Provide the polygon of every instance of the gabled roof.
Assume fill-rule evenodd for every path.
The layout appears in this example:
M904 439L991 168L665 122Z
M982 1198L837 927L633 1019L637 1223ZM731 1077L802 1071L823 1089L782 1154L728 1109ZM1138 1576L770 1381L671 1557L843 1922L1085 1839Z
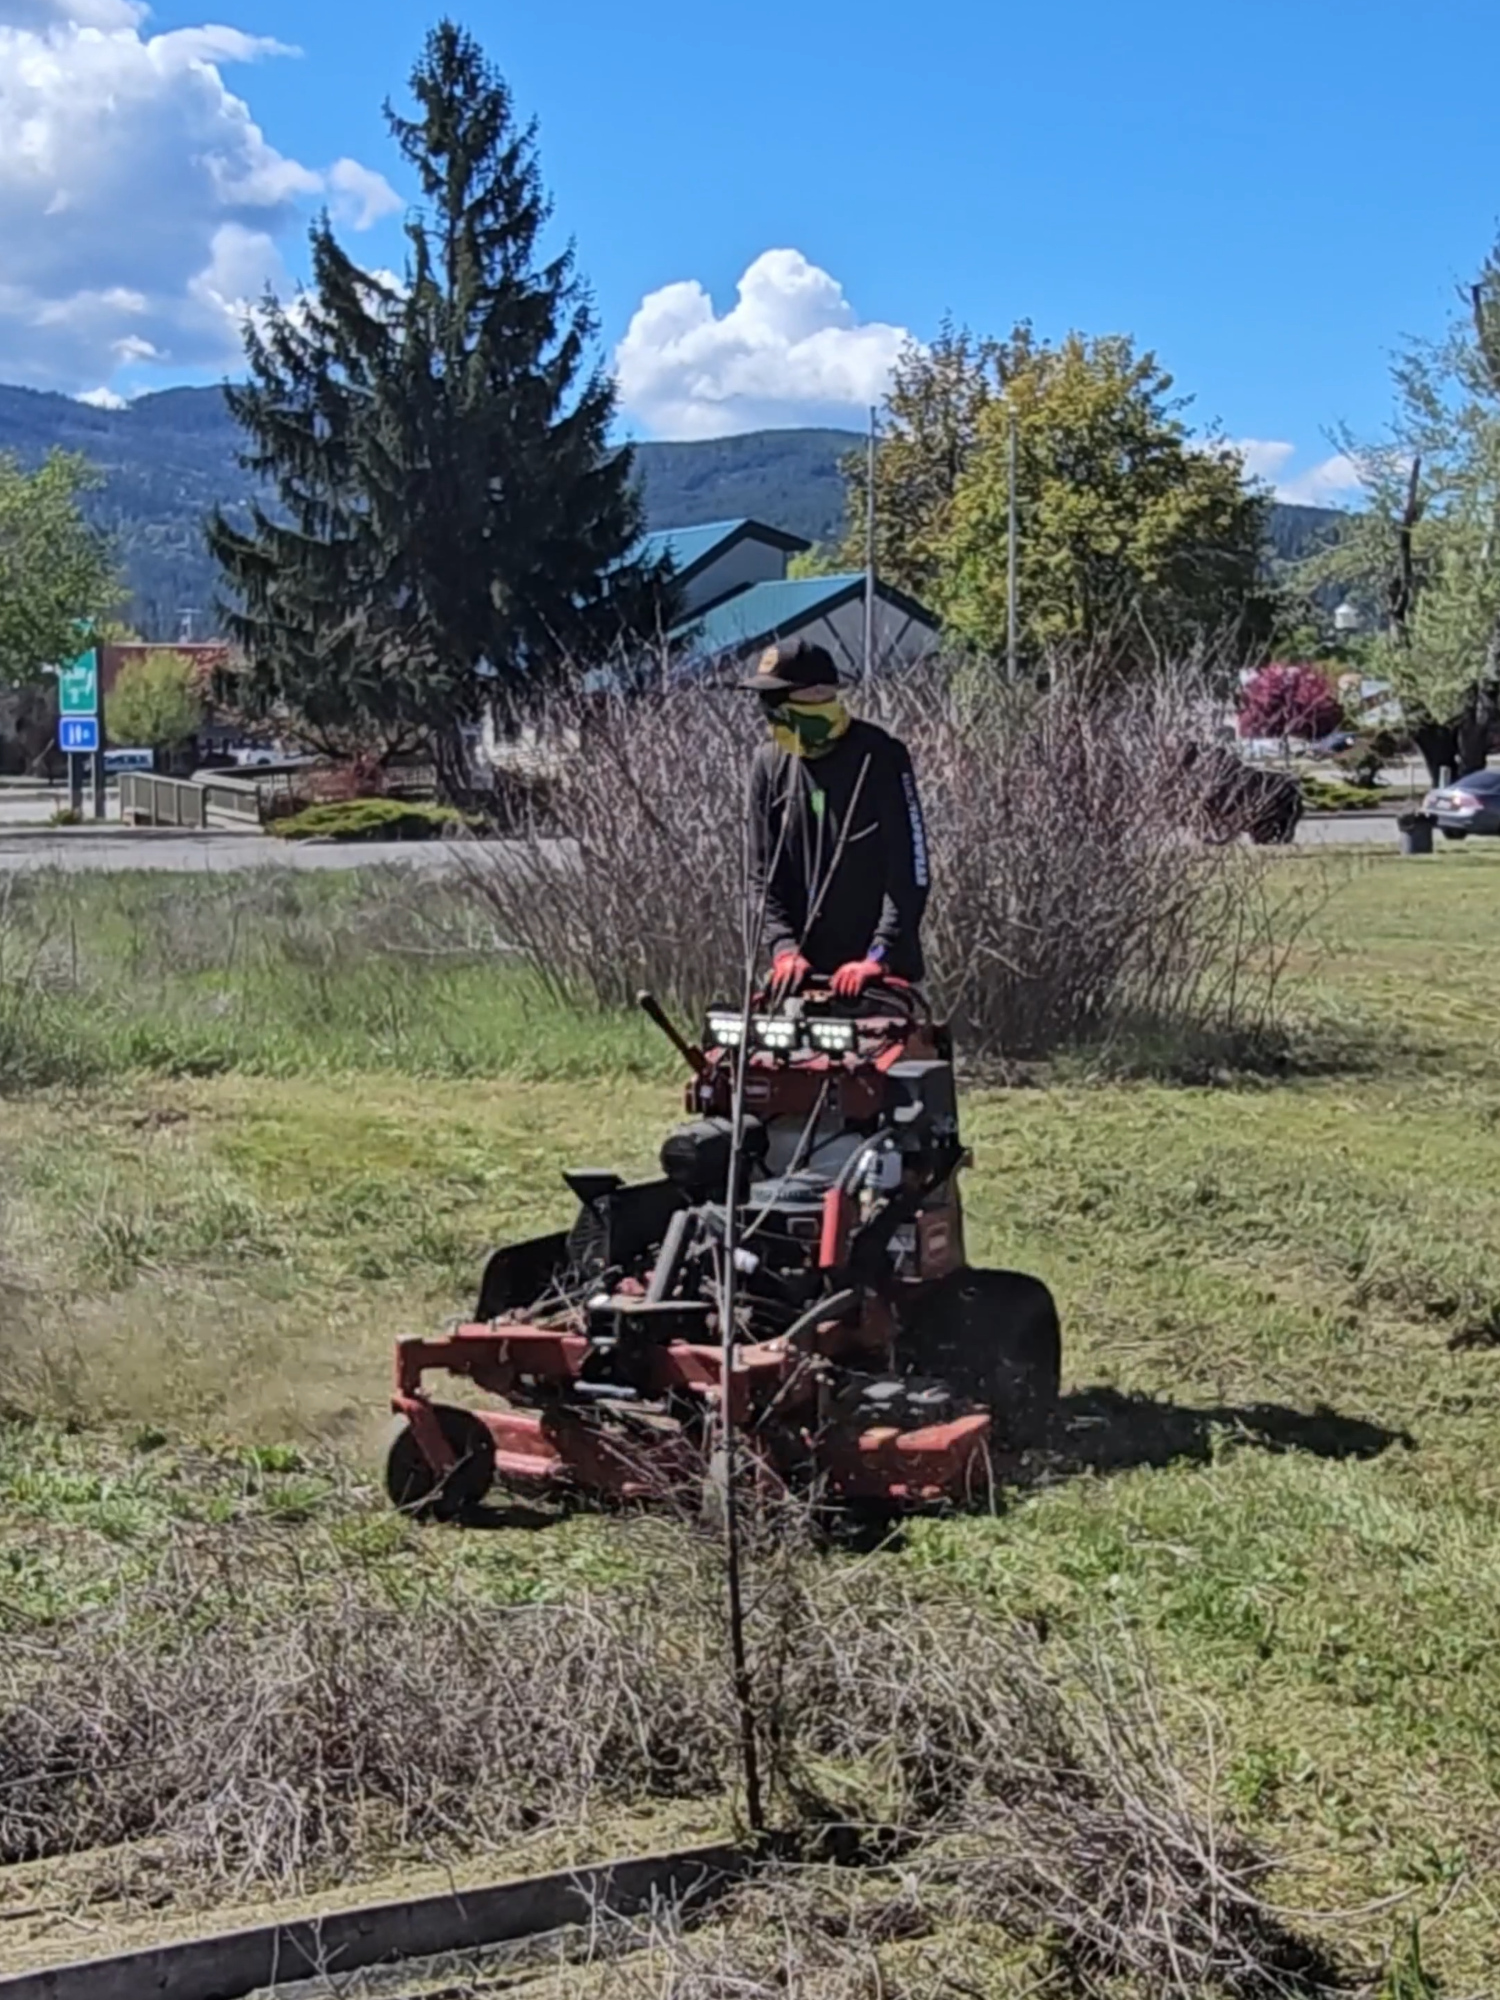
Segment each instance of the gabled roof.
M802 552L812 546L807 540L748 517L656 531L644 537L643 552L648 562L669 558L677 578L681 582L743 540L758 540L791 555Z
M751 650L789 633L864 593L864 572L850 572L835 575L755 583L684 621L670 636L677 643L691 642L695 655L705 657ZM914 620L936 631L938 623L921 605L877 579L876 594L881 601L900 609Z

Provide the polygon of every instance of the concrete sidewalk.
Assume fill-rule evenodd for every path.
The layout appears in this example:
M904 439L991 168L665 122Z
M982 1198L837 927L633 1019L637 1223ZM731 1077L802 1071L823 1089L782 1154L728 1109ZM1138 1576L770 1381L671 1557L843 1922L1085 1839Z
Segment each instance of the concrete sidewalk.
M271 836L225 831L84 827L75 828L0 828L0 871L18 872L52 868L68 871L222 873L264 868L322 871L341 871L383 865L432 870L452 867L468 844L443 841L323 844L284 841ZM1300 847L1382 849L1394 852L1399 841L1395 815L1374 814L1303 819L1296 840ZM512 843L484 843L479 853L499 859Z

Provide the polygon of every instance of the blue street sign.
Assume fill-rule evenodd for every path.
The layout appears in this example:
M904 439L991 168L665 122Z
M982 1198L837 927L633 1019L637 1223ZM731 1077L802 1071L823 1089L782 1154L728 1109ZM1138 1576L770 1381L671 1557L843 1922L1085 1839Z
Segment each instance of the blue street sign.
M58 749L71 754L90 754L99 750L99 722L97 716L61 716L58 725Z

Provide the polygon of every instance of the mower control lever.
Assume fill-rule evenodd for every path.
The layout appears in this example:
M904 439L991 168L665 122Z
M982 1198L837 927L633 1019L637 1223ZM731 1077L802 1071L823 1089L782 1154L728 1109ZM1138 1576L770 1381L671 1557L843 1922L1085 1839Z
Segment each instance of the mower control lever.
M697 1076L703 1075L707 1067L706 1057L701 1049L690 1044L673 1023L653 994L648 991L640 991L637 996L637 1005L668 1039Z

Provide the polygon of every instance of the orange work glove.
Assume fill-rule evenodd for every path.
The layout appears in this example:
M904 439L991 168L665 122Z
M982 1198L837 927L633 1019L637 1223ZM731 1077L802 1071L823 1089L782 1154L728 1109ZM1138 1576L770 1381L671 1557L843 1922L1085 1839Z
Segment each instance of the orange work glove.
M870 984L882 976L883 967L879 959L867 958L862 960L846 963L835 972L831 981L831 989L836 996L846 999L858 998Z
M809 975L812 969L809 961L793 948L778 953L773 961L770 973L770 983L772 990L778 993L794 991Z

